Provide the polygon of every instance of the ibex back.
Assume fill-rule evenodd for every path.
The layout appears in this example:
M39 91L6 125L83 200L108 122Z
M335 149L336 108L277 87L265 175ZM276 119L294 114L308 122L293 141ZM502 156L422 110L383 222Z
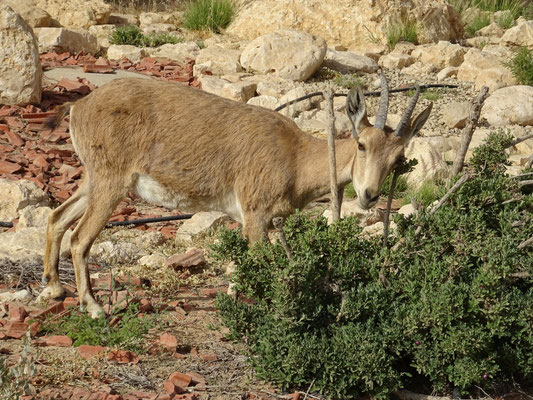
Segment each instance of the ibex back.
M328 151L326 142L302 132L293 121L278 113L258 107L232 101L184 85L145 79L123 79L107 84L75 103L64 105L49 125L54 126L70 111L70 133L74 147L87 171L76 193L52 213L49 217L43 279L48 283L40 298L59 297L65 295L57 274L61 240L65 232L76 220L80 220L72 235L71 250L80 302L94 318L103 311L93 297L87 265L90 248L117 205L130 191L134 191L145 200L168 207L194 211L205 210L223 211L243 224L243 233L252 242L264 236L274 216L286 216L329 191ZM387 81L382 77L382 99L374 128L367 121L364 96L359 89L350 91L347 101L347 112L353 124L353 138L336 141L337 173L340 190L352 179L362 207L368 208L376 203L382 182L403 155L405 145L427 120L431 106L416 118L409 120L418 96L418 91L396 132L385 126L388 103Z

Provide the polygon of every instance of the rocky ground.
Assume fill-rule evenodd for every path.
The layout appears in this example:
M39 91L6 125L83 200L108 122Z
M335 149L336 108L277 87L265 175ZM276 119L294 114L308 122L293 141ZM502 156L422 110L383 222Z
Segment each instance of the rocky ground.
M305 94L330 88L341 94L357 83L369 91L379 90L378 69L383 69L391 88L411 87L414 83L454 85L424 91L416 110L421 110L431 102L434 106L429 121L408 147L406 156L420 161L407 180L414 189L424 181L448 177L473 100L484 84L491 90L467 156L493 129L508 129L516 138L530 134L533 123L533 87L518 84L506 64L516 46L533 47L533 22L520 19L507 31L493 26L466 40L460 18L444 1L427 2L411 1L413 14L441 16L423 19L425 28L421 46L402 42L393 49L386 47L379 26L388 22L372 5L359 12L368 26L352 19L348 1L326 10L317 2L302 0L289 6L283 2L244 2L234 23L221 35L187 32L180 27L181 13L119 13L103 2L69 2L66 6L51 0L29 0L21 2L0 1L0 35L3 45L0 61L0 94L0 174L0 244L0 354L12 365L21 365L24 334L29 328L36 372L29 378L37 394L27 399L173 399L298 398L298 394L286 394L256 379L243 354L243 348L228 341L213 304L216 293L227 289L226 266L209 258L209 246L216 240L215 229L222 225L233 228L238 225L221 213L200 213L185 222L169 222L105 230L92 248L90 271L97 298L111 310L125 298L139 306L141 317L156 321L142 340L141 350L132 353L120 348L77 347L63 335L50 336L41 329L44 321L67 319L76 303L74 278L67 245L70 232L65 235L61 266L61 278L71 292L64 302L39 305L34 300L42 289L40 282L47 216L76 190L83 170L70 141L67 118L54 132L42 127L57 105L80 98L111 79L133 75L179 82L231 99L271 109ZM186 39L181 43L145 48L109 44L109 35L118 24L138 24L144 32L169 31ZM322 97L318 96L280 110L310 134L325 138L329 122ZM112 222L180 213L143 203L132 195L121 203L112 217ZM348 198L343 205L344 214L357 213L370 233L381 232L384 203L367 213ZM532 138L510 149L513 175L522 169L533 152ZM391 94L388 123L395 126L409 100L410 93ZM337 137L349 135L351 125L345 114L344 96L335 99ZM348 21L323 27L315 21L345 14ZM377 112L378 97L367 97L367 108L370 119ZM268 9L279 23L273 30L264 20ZM312 203L310 211L320 215L328 203ZM411 5L390 1L391 13ZM395 211L402 205L400 200L392 205ZM287 20L287 8L296 18ZM341 35L349 24L350 35Z

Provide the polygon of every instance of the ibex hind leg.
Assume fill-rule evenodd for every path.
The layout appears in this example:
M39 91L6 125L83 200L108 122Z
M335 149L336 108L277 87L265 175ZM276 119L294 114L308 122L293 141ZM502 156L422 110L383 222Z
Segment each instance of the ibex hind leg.
M60 282L58 270L61 242L64 235L71 225L83 215L87 205L88 186L86 180L82 180L78 189L70 198L52 212L48 220L47 231L46 245L44 261L43 282L48 284L38 298L38 302L51 298L63 298L65 292Z
M100 181L94 184L88 197L88 201L86 210L72 235L71 244L72 259L76 276L76 282L80 303L82 307L86 307L88 313L94 318L104 315L103 308L98 304L94 298L90 284L89 272L87 263L91 247L94 241L105 226L112 213L120 201L124 198L127 193L127 189L116 182L110 182Z

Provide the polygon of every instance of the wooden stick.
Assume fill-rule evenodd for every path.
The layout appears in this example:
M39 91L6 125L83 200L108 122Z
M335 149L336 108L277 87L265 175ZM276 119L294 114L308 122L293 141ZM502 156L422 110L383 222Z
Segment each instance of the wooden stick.
M519 184L521 187L524 186L531 185L533 184L533 180L523 180L525 181L520 181Z
M480 93L476 98L473 103L470 111L470 115L468 123L463 133L462 137L461 146L457 154L452 167L452 177L457 176L462 170L464 166L464 161L474 132L477 126L479 119L483 103L488 96L488 87L483 86Z
M333 92L331 89L327 89L324 93L324 97L327 103L328 118L329 124L328 146L329 150L330 185L331 191L331 198L332 220L333 222L340 219L340 213L341 205L339 200L339 196L337 184L336 159L335 148L335 121L333 99Z
M280 241L284 249L289 260L290 261L292 261L292 253L290 248L287 242L286 237L283 231L283 225L284 221L283 217L276 217L274 218L273 218L272 222L275 228L279 233L280 237Z
M527 162L525 166L525 168L531 168L533 165L533 153L532 153Z
M517 248L520 249L521 249L528 246L533 244L533 236L519 244Z
M533 133L530 134L522 137L514 139L508 147L512 147L515 146L520 143L526 140L533 138Z
M444 397L428 395L420 394L405 390L400 390L393 393L401 400L452 400L452 398L450 397Z
M395 188L399 174L395 168L393 175L390 187L389 196L388 195L387 205L384 217L384 222L383 243L383 247L387 249L388 241L389 225L390 219L389 219L392 202L394 194Z

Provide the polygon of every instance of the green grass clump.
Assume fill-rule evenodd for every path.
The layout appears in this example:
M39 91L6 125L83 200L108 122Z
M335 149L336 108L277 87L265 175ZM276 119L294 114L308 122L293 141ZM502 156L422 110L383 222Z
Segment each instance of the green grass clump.
M386 33L387 38L387 42L390 48L393 49L399 41L405 41L410 42L418 45L418 25L416 20L403 18L399 20L388 25Z
M409 187L407 179L404 175L398 175L397 179L393 198L399 198L403 197L406 192L407 192ZM390 192L393 174L391 172L385 179L382 185L381 192L381 196L388 196Z
M334 74L333 82L337 85L347 89L350 89L354 87L359 86L363 88L366 86L364 81L360 77L355 74L343 74L338 72Z
M235 13L235 6L231 0L196 0L189 3L185 11L184 18L185 28L193 30L201 30L206 29L218 33L223 29L227 27L232 20Z
M74 310L61 321L45 321L42 331L49 335L66 335L72 339L74 346L87 345L96 345L130 350L138 353L143 351L144 336L155 324L154 317L145 315L143 318L138 318L139 310L138 305L132 302L125 309L123 313L119 314L121 318L119 322L113 326L109 325L109 321L105 318L92 319L86 312Z
M490 16L486 14L481 14L477 16L470 22L466 28L467 33L471 36L474 36L476 32L483 28L487 26L491 23Z
M533 6L529 0L449 0L450 4L461 14L468 8L474 7L484 11L495 12L509 10L514 21L517 17L524 16L527 20L533 15Z
M525 47L521 47L516 52L511 60L507 65L510 69L514 76L520 84L533 86L533 52Z
M430 180L428 180L423 182L421 186L417 189L408 191L404 194L404 204L410 204L413 199L414 199L416 203L427 207L444 195L443 188Z
M163 32L151 33L147 35L143 34L137 26L133 25L118 27L111 34L109 39L111 44L120 45L131 45L139 47L158 47L164 44L170 43L171 44L176 44L182 42L183 38L175 36L167 32Z
M259 377L290 391L311 389L326 398L351 399L363 396L379 399L392 398L392 393L401 388L428 394L450 396L457 389L464 398L495 397L518 385L533 385L533 253L530 247L520 245L533 236L533 195L527 194L517 181L505 175L506 152L501 150L510 138L492 134L471 159L473 175L433 214L422 211L408 217L396 216L397 227L389 237L390 248L384 249L380 237L369 238L362 235L356 218L348 217L329 225L323 217L311 219L300 213L287 218L283 229L287 243L261 241L250 246L238 231L224 230L212 254L219 260L231 260L237 266L232 278L238 292L251 301L219 293L216 306L231 338L245 343L250 362Z

